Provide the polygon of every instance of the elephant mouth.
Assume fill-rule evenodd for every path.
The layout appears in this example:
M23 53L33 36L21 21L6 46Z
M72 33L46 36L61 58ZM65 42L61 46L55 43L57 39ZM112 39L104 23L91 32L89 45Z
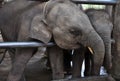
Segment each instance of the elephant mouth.
M80 47L80 44L77 42L66 41L62 41L58 39L56 39L55 42L60 48L67 49L76 49Z

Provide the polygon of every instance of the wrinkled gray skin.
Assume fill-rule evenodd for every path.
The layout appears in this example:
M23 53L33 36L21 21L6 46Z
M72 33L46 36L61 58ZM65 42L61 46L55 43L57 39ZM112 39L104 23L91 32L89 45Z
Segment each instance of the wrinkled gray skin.
M89 9L87 11L86 9L86 14L87 14L90 20L92 25L93 25L93 27L95 30L100 36L103 40L105 47L105 55L103 65L107 70L109 74L112 65L111 56L112 58L111 53L111 35L113 27L112 23L110 19L111 19L109 15L108 14L105 10ZM80 75L82 64L82 63L85 57L85 70L84 74L85 76L89 76L92 75L91 72L92 74L91 65L92 67L91 62L93 62L92 58L93 59L94 58L92 54L91 53L88 48L86 48L83 46L79 47L81 48L75 50L73 56L73 70L74 68L73 72L74 71L73 73L73 77L78 77L82 76ZM101 49L101 47L97 47L100 49Z
M111 52L111 35L113 27L113 25L110 19L111 19L108 13L105 12L105 10L98 10L94 9L90 9L86 11L86 13L88 16L93 26L96 31L100 36L103 40L104 41L105 49L105 55L103 64L105 68L106 68L109 73L112 66L112 61L111 57L112 59ZM100 46L99 49L101 49Z
M74 49L78 48L80 44L85 45L83 46L88 46L92 48L95 54L94 55L94 66L92 67L93 71L92 74L95 75L99 75L100 67L102 64L104 56L104 52L105 52L104 48L104 44L101 38L96 32L91 25L91 24L87 16L81 11L79 9L77 6L68 0L50 0L47 4L33 1L20 0L16 0L12 2L9 2L11 3L5 5L0 11L0 20L1 18L0 25L0 29L4 39L4 41L31 41L35 40L44 42L42 43L46 43L50 42L51 38L53 37L54 40L59 47L66 49ZM8 76L8 77L7 81L19 81L24 71L25 67L25 66L33 55L37 48L17 48L16 47L14 60L12 68ZM52 69L54 75L54 66ZM101 49L98 49L98 47L101 47ZM63 77L64 76L60 77L63 78ZM9 31L9 35L8 33Z

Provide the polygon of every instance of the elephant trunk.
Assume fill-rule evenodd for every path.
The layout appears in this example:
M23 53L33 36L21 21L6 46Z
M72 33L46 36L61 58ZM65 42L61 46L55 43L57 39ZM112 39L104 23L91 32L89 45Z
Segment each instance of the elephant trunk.
M86 46L91 48L93 52L93 63L92 67L93 71L92 69L92 75L99 75L100 71L100 67L102 66L104 58L105 50L104 43L100 36L94 31L90 32L90 33L87 37L88 41L89 40L86 44Z
M109 37L110 33L107 37L106 35L103 39L105 46L105 55L103 65L107 71L109 73L112 66L112 62L111 49L111 40L110 35Z

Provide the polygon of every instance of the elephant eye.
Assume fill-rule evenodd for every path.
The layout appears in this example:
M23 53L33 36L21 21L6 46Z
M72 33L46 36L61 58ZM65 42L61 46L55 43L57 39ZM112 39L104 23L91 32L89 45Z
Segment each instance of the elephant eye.
M74 35L77 36L81 35L82 37L82 33L79 29L75 28L71 28L70 30L69 28L69 32Z

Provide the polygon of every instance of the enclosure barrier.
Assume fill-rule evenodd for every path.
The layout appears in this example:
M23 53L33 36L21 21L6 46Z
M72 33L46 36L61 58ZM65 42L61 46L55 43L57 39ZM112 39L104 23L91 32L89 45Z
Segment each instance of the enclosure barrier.
M51 42L46 44L39 42L0 42L0 48L20 48L33 47L50 47L56 45L55 43Z

